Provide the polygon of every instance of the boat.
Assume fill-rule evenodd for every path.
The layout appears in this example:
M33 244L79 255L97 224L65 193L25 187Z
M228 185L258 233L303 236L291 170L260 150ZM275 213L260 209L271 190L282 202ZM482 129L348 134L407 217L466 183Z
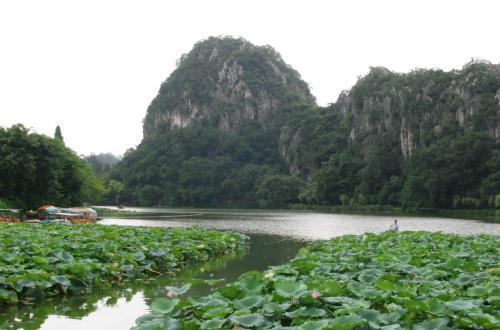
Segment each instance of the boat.
M20 215L20 210L18 209L0 209L0 223L19 223L20 221L19 217Z
M56 222L76 224L92 223L97 221L97 213L94 209L90 208L61 208L50 205L44 205L38 209L38 218L41 223Z

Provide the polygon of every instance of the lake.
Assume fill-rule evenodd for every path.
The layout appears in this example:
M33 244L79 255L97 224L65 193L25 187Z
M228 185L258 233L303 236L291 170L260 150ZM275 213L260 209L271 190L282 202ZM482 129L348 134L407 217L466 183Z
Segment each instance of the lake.
M196 226L243 232L250 236L249 248L243 253L224 257L183 271L175 278L163 277L141 282L137 281L126 286L74 297L62 297L29 306L11 307L0 312L0 329L73 329L128 329L133 326L136 318L148 312L151 301L164 294L165 285L176 285L191 279L224 279L229 283L243 273L252 270L263 270L270 266L284 263L294 256L299 248L311 241L347 234L361 234L367 232L381 232L387 230L395 216L345 215L303 211L281 211L205 209L143 208L126 208L143 213L148 211L151 215L134 216L123 218L104 218L98 225L118 225L172 227L185 227ZM500 234L500 224L469 220L423 217L397 217L401 230L425 230L464 234ZM190 294L198 295L208 293L210 288L207 284L192 287Z

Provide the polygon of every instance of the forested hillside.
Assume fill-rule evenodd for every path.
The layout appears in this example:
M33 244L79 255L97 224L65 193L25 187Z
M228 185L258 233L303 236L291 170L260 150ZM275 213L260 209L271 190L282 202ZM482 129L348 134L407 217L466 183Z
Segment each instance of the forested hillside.
M314 100L306 83L301 80L299 74L285 63L279 54L270 47L257 47L242 39L222 38L211 38L195 45L191 52L182 56L176 69L162 85L158 94L151 103L144 121L144 138L138 149L129 151L115 169L113 179L124 183L126 189L123 200L127 203L146 205L250 205L277 206L296 201L301 179L288 176L287 165L279 150L280 129L286 122L288 114L299 104L314 105ZM268 198L270 186L280 190L271 192L276 198Z
M436 208L493 206L495 197L500 191L500 67L484 62L475 61L466 65L460 71L419 70L405 74L394 73L384 68L374 68L351 89L340 96L337 102L324 109L314 109L311 114L302 112L297 116L291 118L282 130L283 146L291 173L299 173L308 185L300 196L301 202L317 204L384 204Z
M306 84L272 47L257 47L242 39L210 38L196 44L191 52L182 56L177 68L163 84L148 109L144 122L144 139L136 149L131 149L114 168L110 179L123 185L120 202L143 205L219 205L281 207L293 203L316 205L391 205L409 208L494 207L499 204L500 180L500 66L480 61L472 61L459 70L447 72L439 70L416 70L406 74L395 73L383 68L374 68L328 107L318 107Z
M35 208L47 203L62 206L77 206L86 203L93 203L99 200L103 189L102 185L92 169L70 149L65 147L60 128L56 129L55 139L43 135L32 133L22 125L16 125L9 128L0 128L0 207Z

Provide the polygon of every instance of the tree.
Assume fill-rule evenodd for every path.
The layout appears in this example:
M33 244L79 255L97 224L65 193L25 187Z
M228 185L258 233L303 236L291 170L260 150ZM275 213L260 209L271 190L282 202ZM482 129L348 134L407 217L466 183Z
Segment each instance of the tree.
M301 180L295 176L290 176L274 174L272 175L266 175L262 177L258 185L257 192L259 200L259 205L263 207L284 207L291 203L298 202L298 196L303 184L302 180Z
M10 128L0 128L0 199L8 201L13 207L26 208L35 208L43 204L55 204L63 206L73 206L97 202L103 190L101 183L91 168L71 150L66 147L58 140L42 135L32 133L22 125L15 125Z
M480 186L481 178L487 177L491 170L488 166L493 148L493 140L486 134L468 132L454 139L443 139L428 147L416 151L409 159L406 170L406 178L402 195L402 202L404 207L448 208L453 206L453 197L466 198L478 198L480 194ZM496 190L492 187L491 194ZM488 183L487 179L484 184Z
M58 141L59 141L64 144L64 139L62 135L61 129L59 125L58 124L55 130L54 139Z

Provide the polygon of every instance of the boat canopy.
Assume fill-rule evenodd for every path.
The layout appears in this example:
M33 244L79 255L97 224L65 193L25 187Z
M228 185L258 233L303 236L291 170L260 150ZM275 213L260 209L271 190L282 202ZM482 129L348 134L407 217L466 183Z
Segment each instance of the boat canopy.
M45 205L38 209L39 219L54 218L74 218L93 219L97 219L97 213L94 209L90 208L79 208L81 207L73 208L60 208L53 206L49 206Z

